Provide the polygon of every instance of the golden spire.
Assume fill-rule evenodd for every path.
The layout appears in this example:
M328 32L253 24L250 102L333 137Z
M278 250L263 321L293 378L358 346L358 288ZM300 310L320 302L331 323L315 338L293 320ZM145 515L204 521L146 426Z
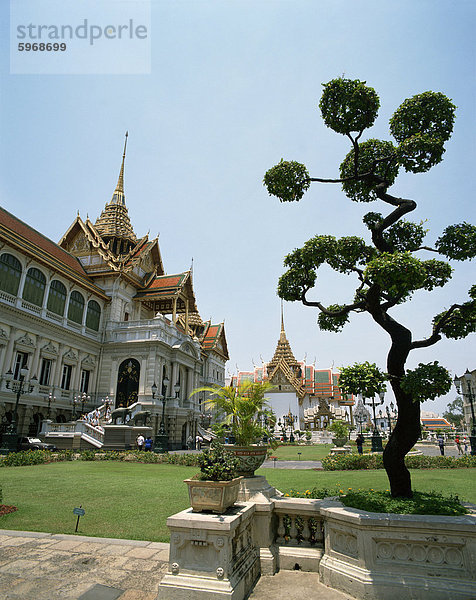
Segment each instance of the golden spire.
M106 204L105 208L96 221L95 226L98 233L103 237L104 241L108 241L112 238L116 238L116 243L111 244L111 248L115 248L114 253L119 254L128 253L131 243L136 243L136 238L128 213L125 201L124 184L124 167L127 143L128 133L126 130L123 154L120 172L117 184L110 202ZM120 240L130 240L126 243Z
M268 373L271 373L276 367L280 361L286 364L291 369L299 368L299 364L296 359L293 353L285 332L284 325L284 321L283 302L281 302L281 329L279 338L274 355L272 359L267 366Z
M125 140L122 160L120 172L118 180L111 202L112 203L125 205L124 180L124 167L126 152L128 133L126 130L125 136Z

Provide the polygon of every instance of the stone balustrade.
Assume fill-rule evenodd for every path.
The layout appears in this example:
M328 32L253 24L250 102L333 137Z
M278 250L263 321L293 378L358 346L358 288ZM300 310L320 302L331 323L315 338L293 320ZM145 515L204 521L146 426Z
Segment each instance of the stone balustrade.
M321 500L315 500L300 498L292 498L282 497L274 500L274 513L276 517L275 543L278 548L278 568L285 569L297 569L318 572L320 560L323 554L323 522L320 514Z

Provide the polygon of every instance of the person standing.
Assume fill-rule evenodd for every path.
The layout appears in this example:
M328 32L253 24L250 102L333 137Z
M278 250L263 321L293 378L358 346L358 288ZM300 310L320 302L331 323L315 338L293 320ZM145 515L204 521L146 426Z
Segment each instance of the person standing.
M359 454L363 454L363 448L364 438L362 434L363 433L359 433L356 438L356 440L357 450Z
M149 436L145 439L144 446L144 450L149 452L152 450L153 442L151 437Z
M136 440L136 443L139 451L142 451L145 440L142 434L139 434Z
M438 439L438 443L441 455L444 456L444 441L443 437L440 436Z
M461 442L459 436L456 436L455 441L458 451L458 453L459 455L463 454L462 448L461 446Z

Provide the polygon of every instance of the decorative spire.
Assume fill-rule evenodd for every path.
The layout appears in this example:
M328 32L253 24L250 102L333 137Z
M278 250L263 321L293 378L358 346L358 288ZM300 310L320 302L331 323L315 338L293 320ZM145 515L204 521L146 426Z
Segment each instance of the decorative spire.
M119 204L125 205L124 180L124 167L126 152L128 133L126 130L123 154L120 172L117 184L110 203Z
M272 360L267 364L267 369L270 374L276 367L281 360L284 363L292 370L300 368L299 364L296 359L293 353L286 335L284 327L283 304L281 301L281 329L279 338L275 352Z
M120 172L117 184L111 200L105 207L100 216L96 221L95 226L96 230L103 238L105 242L116 239L110 246L114 253L119 254L125 254L130 250L131 244L136 242L136 237L130 220L125 202L124 183L124 167L127 143L128 133L126 130L123 154Z

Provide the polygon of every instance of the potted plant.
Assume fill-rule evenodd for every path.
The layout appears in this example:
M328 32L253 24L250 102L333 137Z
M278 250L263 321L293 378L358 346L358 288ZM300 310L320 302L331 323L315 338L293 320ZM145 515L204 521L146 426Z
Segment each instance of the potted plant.
M335 446L341 447L344 446L348 438L349 426L345 421L339 420L335 420L327 429L335 434L334 440L333 441Z
M214 439L210 448L203 451L198 458L200 472L194 478L183 480L188 486L190 502L193 512L210 511L221 514L234 504L237 498L242 477L237 475L238 459L230 452L226 450L222 444Z
M217 411L217 413L225 416L225 422L229 428L229 439L233 438L233 444L226 445L240 460L238 474L247 477L252 477L255 471L265 461L268 445L273 446L274 436L272 431L273 419L268 416L269 406L265 395L273 386L266 382L246 382L237 387L230 386L218 387L204 387L194 390L193 394L202 391L210 392L211 396L207 402L207 406Z

